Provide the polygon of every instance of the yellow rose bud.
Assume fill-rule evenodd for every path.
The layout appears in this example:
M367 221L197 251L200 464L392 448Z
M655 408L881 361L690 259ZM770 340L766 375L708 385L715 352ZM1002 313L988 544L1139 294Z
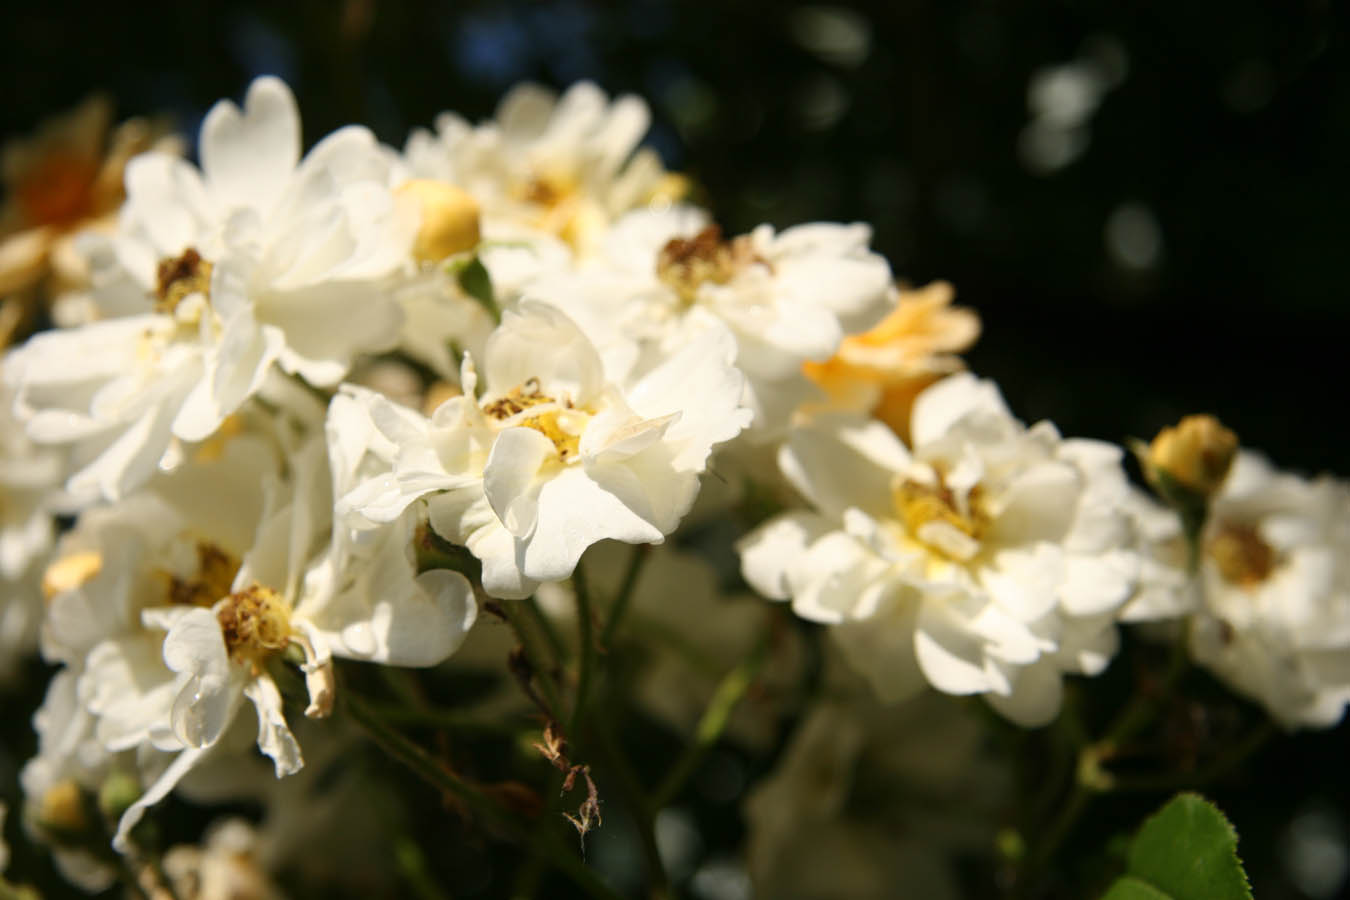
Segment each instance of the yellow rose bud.
M71 778L56 783L43 794L39 802L37 816L39 824L46 829L73 835L83 832L88 826L84 799L79 785Z
M420 262L439 262L453 255L474 248L481 240L479 204L470 194L449 183L427 179L407 181L396 190L397 195L414 197L420 207L421 221L413 249L413 255Z
M1238 450L1238 440L1234 432L1226 428L1212 415L1192 415L1184 418L1175 426L1163 429L1148 447L1147 464L1156 472L1167 476L1180 486L1206 496L1211 495L1219 489L1227 475Z

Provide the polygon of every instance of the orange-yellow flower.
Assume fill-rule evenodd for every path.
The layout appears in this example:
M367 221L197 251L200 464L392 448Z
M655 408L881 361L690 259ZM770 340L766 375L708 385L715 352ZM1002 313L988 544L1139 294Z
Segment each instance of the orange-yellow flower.
M908 442L908 424L915 395L944 376L965 367L956 354L968 349L979 336L981 323L973 309L950 306L954 297L953 285L941 280L916 289L897 289L898 299L892 312L869 331L845 338L834 357L823 363L806 362L805 373L826 391L833 406L872 413Z
M74 246L74 235L89 228L110 229L123 199L123 169L132 156L151 148L160 132L145 121L132 119L113 129L111 102L96 94L72 110L43 123L32 137L13 140L0 149L0 177L4 185L5 201L0 210L0 297L6 298L0 309L0 346L5 345L21 325L27 311L15 295L26 294L50 275L49 296L82 286L87 278L86 266Z

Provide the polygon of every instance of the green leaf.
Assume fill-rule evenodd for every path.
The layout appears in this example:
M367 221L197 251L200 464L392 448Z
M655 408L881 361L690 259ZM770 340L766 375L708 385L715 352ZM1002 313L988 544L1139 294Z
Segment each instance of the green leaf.
M455 267L454 272L462 289L480 304L491 316L495 322L501 322L501 311L496 301L489 273L477 255Z
M1115 881L1101 900L1172 900L1171 896L1162 892L1145 882L1131 876L1124 876Z
M1178 795L1146 821L1132 842L1128 854L1126 875L1113 884L1103 900L1252 900L1252 895L1237 850L1237 834L1233 827L1216 807L1197 794L1185 793Z

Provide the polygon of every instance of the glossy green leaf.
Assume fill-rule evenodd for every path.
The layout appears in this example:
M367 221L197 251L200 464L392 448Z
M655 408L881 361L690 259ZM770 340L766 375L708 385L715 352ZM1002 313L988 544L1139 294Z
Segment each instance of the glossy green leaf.
M1252 895L1237 852L1237 834L1233 827L1215 806L1195 793L1178 794L1146 822L1131 843L1127 860L1127 874L1112 885L1104 900L1252 900Z

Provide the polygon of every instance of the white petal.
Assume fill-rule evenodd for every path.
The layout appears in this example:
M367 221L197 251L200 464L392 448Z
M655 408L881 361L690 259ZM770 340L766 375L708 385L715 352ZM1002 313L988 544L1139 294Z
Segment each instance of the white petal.
M214 195L232 206L251 206L258 209L269 209L278 199L300 156L300 120L294 97L283 82L273 76L255 79L248 89L243 112L230 101L221 101L210 110L203 122L199 139L202 168Z
M1016 671L1011 680L1012 692L1007 695L988 693L984 698L993 708L1012 721L1024 727L1033 728L1049 724L1057 716L1062 702L1063 687L1060 672L1050 662L1042 662Z
M920 393L914 404L911 421L911 433L914 446L919 447L940 440L957 421L971 414L982 414L1001 419L1011 419L1011 415L998 389L993 382L979 379L968 373L959 373L947 377Z
M254 704L259 722L258 748L274 760L275 771L278 778L293 774L301 769L304 764L299 747L284 718L282 698L276 685L270 676L264 674L249 681L243 692Z
M946 693L960 695L981 693L991 690L992 683L985 665L983 643L962 621L953 616L947 608L947 598L927 597L922 602L914 635L915 654L919 665L925 676L934 687Z
M524 427L507 428L498 435L483 471L483 489L489 503L507 530L516 537L527 537L534 528L537 519L540 485L536 484L536 477L542 464L557 454L551 440L536 430Z
M504 392L535 378L548 390L563 393L577 406L586 405L598 394L603 383L603 368L596 350L572 321L559 310L539 302L522 301L518 312L504 312L502 324L489 339L485 350L484 373L491 392Z
M581 555L591 544L607 538L632 543L661 543L664 533L628 504L641 506L637 499L630 496L621 499L579 468L569 467L543 484L538 497L538 521L521 554L521 570L530 578L541 581L558 580L570 576ZM616 476L632 470L622 466L614 466L597 472L599 476ZM635 483L623 487L638 487Z
M742 576L757 591L765 597L776 600L788 600L791 596L790 571L803 557L811 544L830 530L830 525L824 518L808 512L796 512L780 516L761 526L738 541L736 547L740 555Z
M208 609L194 609L177 620L165 638L163 652L165 662L171 670L180 674L178 692L171 713L171 722L175 734L189 747L207 747L218 739L232 718L238 703L240 686L233 676L220 626L214 614Z
M209 748L194 748L181 751L159 777L132 805L128 807L119 820L117 830L112 843L114 848L120 852L131 851L130 833L143 817L145 812L169 794L177 784L209 750Z

